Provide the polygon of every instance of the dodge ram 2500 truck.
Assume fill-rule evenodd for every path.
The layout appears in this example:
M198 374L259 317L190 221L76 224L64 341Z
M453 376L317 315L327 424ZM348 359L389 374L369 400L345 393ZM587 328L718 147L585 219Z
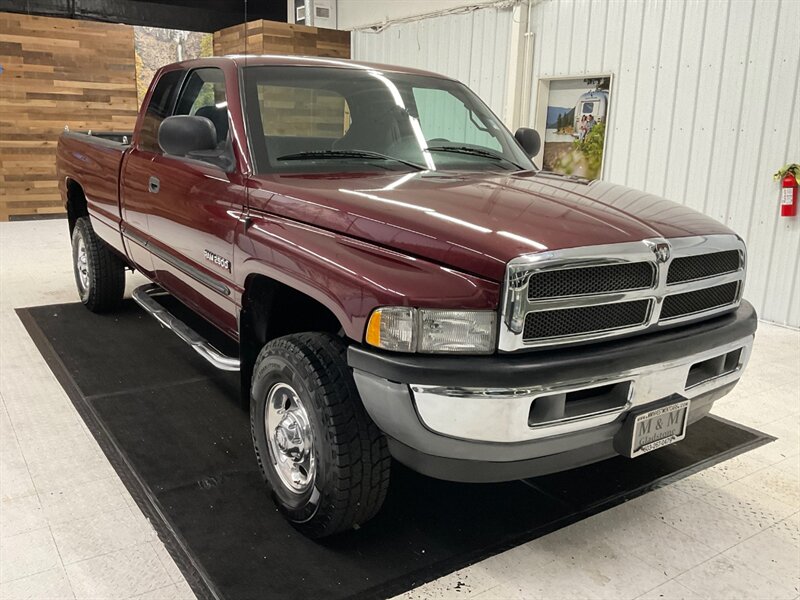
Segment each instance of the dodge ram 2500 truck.
M266 56L212 58L169 65L157 72L132 133L91 135L65 131L58 144L57 165L72 241L75 277L81 300L91 311L110 311L122 299L126 269L137 269L153 282L134 291L134 299L215 366L240 372L243 399L248 400L255 454L280 511L307 536L319 537L349 529L376 515L386 495L392 458L425 475L455 481L492 483L564 470L619 455L634 457L677 441L738 381L749 356L756 327L755 311L742 297L747 257L742 239L722 225L679 204L617 185L542 172L531 161L539 149L539 134L525 127L512 135L473 92L455 80L422 71L330 59ZM233 341L227 354L165 307L162 294L170 294Z

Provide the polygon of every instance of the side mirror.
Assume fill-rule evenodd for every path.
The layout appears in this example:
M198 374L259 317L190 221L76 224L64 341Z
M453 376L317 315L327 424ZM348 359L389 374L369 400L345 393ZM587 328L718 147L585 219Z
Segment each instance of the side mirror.
M186 156L195 152L213 151L217 145L217 136L215 126L209 118L194 116L171 116L161 122L158 132L158 143L162 150L168 154L178 156Z
M534 129L521 127L515 132L514 136L528 156L532 158L538 153L541 147L541 140L538 132Z

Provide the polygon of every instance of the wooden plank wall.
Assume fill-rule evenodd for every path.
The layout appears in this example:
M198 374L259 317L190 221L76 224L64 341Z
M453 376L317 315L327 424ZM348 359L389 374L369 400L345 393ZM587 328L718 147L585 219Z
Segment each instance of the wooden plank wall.
M66 124L72 129L112 130L129 131L133 129L137 113L137 101L133 28L129 26L0 12L0 63L4 70L0 77L0 221L15 215L38 215L63 212L55 175L55 150L58 136Z
M316 56L349 59L350 55L350 32L318 28L301 25L259 20L248 22L248 23L227 28L214 33L214 55L221 56L231 54L273 54Z
M19 216L55 214L63 212L55 174L55 152L58 136L66 124L73 130L132 131L137 113L137 101L133 28L129 26L0 12L0 63L4 70L0 76L0 221ZM350 58L350 33L291 24L258 20L214 33L214 53L220 55L244 52L244 38L246 33L248 52L254 54L270 53Z

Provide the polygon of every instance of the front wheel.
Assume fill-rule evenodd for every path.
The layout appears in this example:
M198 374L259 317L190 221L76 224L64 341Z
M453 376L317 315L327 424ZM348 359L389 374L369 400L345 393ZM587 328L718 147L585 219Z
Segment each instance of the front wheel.
M335 336L323 333L302 333L275 339L263 348L255 364L251 390L251 429L256 455L263 475L271 489L278 508L295 527L308 537L319 538L350 529L372 518L383 504L389 484L390 458L385 438L364 410L345 358L346 345Z
M75 278L81 301L90 311L100 313L112 310L118 306L123 297L125 284L125 268L122 262L94 232L88 217L82 217L76 220L72 236L72 255Z

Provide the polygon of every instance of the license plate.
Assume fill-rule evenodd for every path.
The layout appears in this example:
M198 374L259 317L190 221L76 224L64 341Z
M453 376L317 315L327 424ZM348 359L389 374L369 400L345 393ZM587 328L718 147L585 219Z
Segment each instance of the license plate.
M682 440L686 435L689 401L684 399L677 402L667 404L636 414L631 414L620 432L622 439L618 439L615 445L620 453L633 458Z

